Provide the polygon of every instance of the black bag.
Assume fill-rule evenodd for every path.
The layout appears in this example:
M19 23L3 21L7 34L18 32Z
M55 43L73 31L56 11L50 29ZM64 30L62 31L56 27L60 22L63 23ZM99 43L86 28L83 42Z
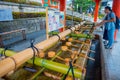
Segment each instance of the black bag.
M115 27L115 29L120 29L120 17L119 19L116 15ZM111 13L110 16L111 18Z
M116 29L120 29L120 17L119 19L116 15L116 20L115 25Z

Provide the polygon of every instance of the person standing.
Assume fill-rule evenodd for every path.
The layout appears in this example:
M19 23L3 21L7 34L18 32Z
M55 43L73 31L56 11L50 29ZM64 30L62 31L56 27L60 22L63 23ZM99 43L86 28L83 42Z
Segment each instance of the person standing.
M112 48L114 41L114 36L115 28L115 24L116 18L114 12L112 12L112 9L108 6L106 6L104 11L106 15L105 19L101 22L96 25L95 28L100 27L102 25L106 26L105 27L106 32L108 37L108 44L104 47L107 49L112 49Z

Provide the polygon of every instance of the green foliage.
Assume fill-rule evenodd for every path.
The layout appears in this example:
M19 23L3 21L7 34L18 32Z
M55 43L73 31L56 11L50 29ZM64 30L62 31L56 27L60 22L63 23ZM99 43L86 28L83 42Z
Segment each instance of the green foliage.
M77 17L76 18L74 15L73 20L77 22L81 22L83 20L81 18ZM68 16L67 14L66 19L67 20L72 20L72 16Z
M17 3L20 1L18 0L3 0L7 2L12 2Z
M74 10L77 11L77 4L78 6L78 10L80 10L80 6L84 12L85 12L90 5L94 6L94 4L93 0L74 0L74 8L75 6Z
M66 20L72 20L72 16L66 16Z
M98 18L99 16L99 19L101 19L106 15L102 14L99 14Z
M81 22L83 20L81 18L75 17L72 19L77 22Z
M24 18L28 18L41 17L45 17L46 15L46 13L45 12L33 13L27 13L17 12L13 12L13 18L15 19Z
M32 5L41 6L43 4L36 2L32 1L20 0L5 0L3 1L10 2L22 4L28 4Z
M30 0L27 4L39 6L42 6L42 4L37 2L31 1Z
M42 17L46 17L46 13L45 12L33 13L28 13L24 12L26 13L20 12L13 12L12 15L13 13L13 17L14 19L25 18L29 18ZM82 20L82 19L74 16L73 19L73 20L77 22L81 22ZM72 20L72 16L68 16L67 14L66 19L67 20Z

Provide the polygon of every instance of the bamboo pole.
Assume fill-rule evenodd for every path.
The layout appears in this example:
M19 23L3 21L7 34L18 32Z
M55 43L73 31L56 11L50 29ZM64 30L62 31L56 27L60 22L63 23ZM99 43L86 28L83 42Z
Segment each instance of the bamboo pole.
M41 74L45 69L45 67L42 68L42 69L37 72L34 76L29 79L31 80L36 80L37 76ZM53 57L50 61L53 61L56 57L57 56L59 56L62 52L62 50L58 51L56 55L56 56Z
M72 39L74 38L69 38L68 41L70 42L74 42L82 44L89 45L89 44L83 41L77 40ZM91 50L89 50L90 52L95 53L95 51Z
M83 53L82 53L78 56L83 57L89 59L93 61L94 61L96 60L92 58L87 56Z
M35 63L37 66L42 66L46 68L60 73L65 74L66 74L69 68L70 67L64 64L59 63L47 60L38 58L36 58ZM82 76L82 71L78 69L74 69L74 73L76 78L81 78L82 77L81 74ZM72 72L71 72L67 75L72 76ZM27 62L32 63L33 63L32 60Z
M53 78L55 80L61 80L61 77L59 76L57 76L48 72L44 72L44 75L48 77Z
M61 49L63 51L68 51L73 54L78 54L77 51L74 51L67 48L69 47L66 46L62 46Z
M89 53L89 51L91 43L90 41L89 45L85 45L83 43L83 45L82 48L81 47L82 50L80 52L84 52L85 56L84 57L79 56L78 59L76 60L76 64L78 64L82 66L84 69L87 59L88 58L83 58L86 57ZM87 46L88 47L87 50L84 50L82 49L83 47L84 47ZM82 53L78 54L80 55ZM82 61L82 62L79 61L83 60ZM86 39L86 41L87 41L87 40ZM83 75L84 77L84 74Z
M95 37L93 35L83 34L76 34L72 33L72 34L69 35L73 37L84 38L91 39Z
M69 68L69 66L59 63L48 60L45 60L45 59L38 58L37 57L35 58L35 65L40 66L47 68L47 69L53 70L53 71L59 72L63 74L66 74ZM77 77L77 78L81 78L82 73L81 70L78 69L74 69L74 72L75 72L75 77ZM9 50L6 51L6 54L7 56L11 56L15 54L15 52ZM32 60L29 60L27 61L28 63L33 64L33 61ZM0 49L0 53L2 53L3 50L5 49ZM8 67L15 64L14 63L10 65L6 64L5 65L8 65ZM72 72L70 72L68 75L70 75L71 76L72 75ZM9 60L11 60L10 58ZM6 60L6 59L5 60ZM9 62L9 61L8 61ZM4 64L3 65L4 65ZM5 67L6 68L6 67ZM10 68L11 68L11 67Z
M29 48L27 49L22 51L17 53L18 54L16 54L1 61L0 62L0 77L4 76L4 75L13 70L17 68L27 61L33 57L33 52L31 48ZM53 45L59 41L59 38L60 37L60 39L64 38L66 36L71 33L71 29L73 32L75 29L73 26L72 28L65 31L57 35L59 35L59 36L58 38L58 36L54 36L50 38L49 39L35 45L38 49L40 51L42 49L44 51L48 49L53 46ZM80 23L79 25L74 26L77 28L81 27L80 26ZM84 24L84 22L81 23Z
M74 45L70 42L66 42L66 46L70 47L71 46L76 48L80 48L76 45Z
M55 57L56 55L56 58L62 61L66 62L67 61L63 58L59 56L58 57L54 51L49 51L48 53L48 57L51 58Z

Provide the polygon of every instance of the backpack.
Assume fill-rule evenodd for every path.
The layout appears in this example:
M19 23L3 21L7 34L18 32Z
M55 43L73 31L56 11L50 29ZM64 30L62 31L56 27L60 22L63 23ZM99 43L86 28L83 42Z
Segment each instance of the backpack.
M120 29L120 17L119 19L116 15L116 21L113 23L115 23L115 27L116 29ZM110 16L111 18L111 13Z

